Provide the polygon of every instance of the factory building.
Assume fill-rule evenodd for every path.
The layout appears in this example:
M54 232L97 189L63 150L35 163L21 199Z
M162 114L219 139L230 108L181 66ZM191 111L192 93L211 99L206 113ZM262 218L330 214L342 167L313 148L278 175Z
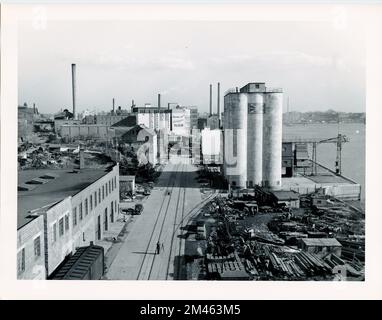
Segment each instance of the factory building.
M188 108L190 111L190 126L191 130L194 129L198 128L198 110L197 106L189 106L185 108Z
M142 125L150 129L155 130L164 130L171 131L171 116L172 110L164 108L160 108L148 106L144 107L132 107L132 111L136 116L136 122L138 125Z
M250 83L238 90L229 90L224 97L224 173L229 183L233 186L244 188L258 185L272 189L277 189L281 188L282 160L282 89L269 89L265 87L265 83Z
M191 134L191 150L192 160L193 164L200 164L201 160L201 130L197 129L192 129Z
M201 137L203 164L222 164L222 134L221 130L217 129L211 130L207 128L201 131Z
M173 109L172 110L172 133L176 136L188 136L190 135L191 127L191 112L190 108L177 106Z
M88 138L95 139L106 140L113 137L113 130L108 125L104 125L94 124L95 125L87 124L62 124L59 128L58 133L62 138L66 138L70 140L75 139L90 139Z
M48 169L19 171L18 178L18 210L17 273L18 279L47 279L61 263L71 254L75 252L77 247L89 245L93 241L98 244L117 220L119 213L119 166L115 165L111 168L96 169L84 168L77 170L54 170Z
M112 114L107 114L105 115L99 114L95 116L95 120L96 124L102 125L106 125L111 126L115 124L128 117L130 115L128 114L119 115L115 114L111 113Z

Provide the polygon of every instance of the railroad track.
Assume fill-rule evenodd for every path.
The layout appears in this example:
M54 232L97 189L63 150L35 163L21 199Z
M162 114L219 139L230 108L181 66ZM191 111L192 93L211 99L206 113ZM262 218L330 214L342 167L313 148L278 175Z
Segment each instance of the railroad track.
M181 212L181 222L182 222L184 215L185 206L186 192L186 188L187 187L184 187L180 189L179 195L177 203L177 210L174 219L173 229L171 237L170 250L167 264L166 273L166 278L164 279L168 280L172 254L174 241L176 235L177 225L177 221L179 205L180 200L182 191L183 191L183 200ZM181 241L182 239L180 237L179 242L179 246L178 257L180 257L181 249ZM177 267L176 271L174 265L174 273L173 277L174 279L176 274L177 275L179 269ZM185 183L183 184L186 186L188 181L188 176L187 174ZM180 262L180 259L178 259L178 266ZM182 180L181 183L182 185Z
M149 249L152 245L151 243L160 217L161 215L162 209L167 198L168 198L168 202L167 207L165 214L165 218L166 217L169 204L172 196L172 192L174 188L176 181L176 177L179 172L177 169L178 169L178 165L177 164L176 169L176 170L173 174L173 178L172 180L170 176L169 182L166 187L165 190L165 196L164 196L159 209L158 214L153 227L144 255L142 262L140 266L136 280L140 280L142 270L147 258ZM170 185L172 181L171 191L170 192L170 196L166 198ZM150 269L149 276L151 273L153 265L153 264L152 262Z
M164 215L159 233L158 238L158 242L160 242L162 235L167 216L170 203L171 202L172 192L171 193L170 198L167 204L166 210ZM172 236L171 244L169 248L169 259L166 270L166 278L167 280L169 266L172 250L173 237ZM175 214L174 220L175 222L178 214L178 210L180 199L181 189L180 187L177 200L177 204ZM147 280L150 280L151 275L156 258L156 255L154 255L150 268L149 274ZM181 164L181 168L182 170L180 171L182 174L183 170L184 164ZM182 184L181 182L180 180L180 184Z
M186 187L189 178L186 174L186 181L183 177L179 180L180 184L176 206L176 211L174 216L174 220L169 249L169 254L166 265L166 269L165 279L168 280L172 260L171 260L175 245L176 235L179 229L184 226L187 221L194 215L208 202L212 200L217 194L215 193L208 195L204 200L193 207L185 214ZM143 268L146 262L150 263L150 266L146 280L150 280L154 267L157 255L154 255L151 262L147 261L148 253L151 248L155 247L156 241L153 241L155 231L162 217L162 222L160 226L159 235L156 237L158 242L162 239L164 227L167 217L172 197L174 196L173 191L177 182L176 177L183 172L184 164L178 164L173 175L173 179L169 178L170 181L166 187L165 194L167 194L169 188L172 180L171 192L168 197L165 196L161 203L156 220L154 224L148 244L137 276L137 281L143 278ZM174 266L173 279L179 278L181 267L181 260L178 259ZM181 229L178 249L177 251L178 257L181 257L183 231ZM177 220L180 213L180 220L178 223ZM181 166L181 170L179 171L179 166ZM169 199L166 205L166 202L167 198Z

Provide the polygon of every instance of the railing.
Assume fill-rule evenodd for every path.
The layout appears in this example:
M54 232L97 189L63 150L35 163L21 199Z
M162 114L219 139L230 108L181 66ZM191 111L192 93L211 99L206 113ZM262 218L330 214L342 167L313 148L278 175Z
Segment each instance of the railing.
M283 93L283 89L281 88L265 88L264 94L265 93ZM239 93L240 91L239 87L238 89L234 88L231 88L226 91L225 91L224 95L230 94L233 93Z

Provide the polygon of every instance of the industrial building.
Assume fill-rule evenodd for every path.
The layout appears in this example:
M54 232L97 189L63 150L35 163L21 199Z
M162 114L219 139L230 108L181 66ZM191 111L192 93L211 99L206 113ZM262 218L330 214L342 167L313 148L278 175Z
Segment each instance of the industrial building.
M257 185L272 189L281 189L282 161L282 105L283 93L282 89L270 89L265 87L265 83L249 83L239 90L229 90L224 97L224 173L230 185L242 188L251 187Z
M191 131L191 111L189 108L185 107L176 106L172 111L172 133L176 136L189 136Z
M155 130L160 130L171 131L172 123L171 125L172 117L172 110L170 109L170 105L168 105L168 108L161 108L161 96L162 95L158 94L158 103L157 107L153 107L149 104L147 104L143 107L136 107L134 104L131 109L132 110L132 114L136 115L136 122L138 125L142 125L150 129Z
M70 140L75 139L96 139L105 140L109 139L113 137L113 130L111 130L109 125L89 124L62 124L59 128L58 133L62 138L66 138Z
M191 130L194 129L198 128L198 110L197 106L187 106L186 109L187 107L190 111L190 126Z
M92 240L96 243L103 240L104 235L116 221L119 214L119 168L118 164L108 168L93 169L81 167L84 160L80 157L80 170L59 169L23 170L18 172L18 190L17 271L18 279L47 279L61 263L79 247L89 245Z
M223 152L222 154L223 147L222 142L223 140L222 135L222 131L218 129L211 130L208 128L206 128L201 131L202 157L203 157L203 164L222 164L223 160Z

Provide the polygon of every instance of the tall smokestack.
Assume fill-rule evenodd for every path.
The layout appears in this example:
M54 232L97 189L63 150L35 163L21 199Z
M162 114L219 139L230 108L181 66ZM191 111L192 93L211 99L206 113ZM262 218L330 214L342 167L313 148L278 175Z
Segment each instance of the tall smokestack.
M35 102L34 104L33 102L33 114L36 114Z
M212 114L212 84L210 84L210 117Z
M113 97L112 101L112 105L113 109L112 108L113 111L113 115L115 112L115 100Z
M217 108L218 120L220 120L220 82L218 82L217 87Z
M76 65L74 64L71 65L72 69L72 88L73 112L73 118L76 119Z
M158 109L162 108L161 107L161 94L158 94Z

